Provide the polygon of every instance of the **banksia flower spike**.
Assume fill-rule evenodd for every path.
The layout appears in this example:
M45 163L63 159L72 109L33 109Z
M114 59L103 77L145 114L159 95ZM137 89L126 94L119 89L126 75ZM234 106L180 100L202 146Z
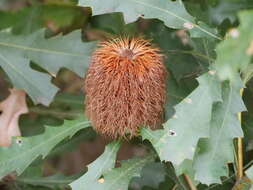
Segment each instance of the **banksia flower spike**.
M131 137L136 136L139 128L143 126L148 126L154 129L161 125L163 121L163 108L166 97L166 69L163 63L163 57L158 48L154 48L149 41L139 38L118 38L100 43L100 47L93 53L88 71L85 79L86 105L86 114L91 121L94 128L103 135L113 138L124 137L129 134Z

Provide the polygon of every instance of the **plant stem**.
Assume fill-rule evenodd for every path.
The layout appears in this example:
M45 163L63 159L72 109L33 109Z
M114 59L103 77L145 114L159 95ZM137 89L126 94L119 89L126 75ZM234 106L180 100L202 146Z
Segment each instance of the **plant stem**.
M190 177L185 174L183 174L184 177L188 185L190 190L197 190L197 189L193 183L192 182L190 178Z
M240 180L243 176L243 145L242 138L238 138L237 142L238 152L238 163L237 176L237 180ZM241 113L242 112L238 113L238 119L241 124L242 122L242 120ZM243 89L244 91L243 87L240 91L241 98L243 95Z
M176 190L178 186L177 183L172 189L172 190Z
M35 107L32 107L28 109L30 110L28 111L36 113L40 115L51 115L61 119L67 117L76 117L82 114L83 111L81 110L74 111L70 112L66 112L59 110L52 110Z

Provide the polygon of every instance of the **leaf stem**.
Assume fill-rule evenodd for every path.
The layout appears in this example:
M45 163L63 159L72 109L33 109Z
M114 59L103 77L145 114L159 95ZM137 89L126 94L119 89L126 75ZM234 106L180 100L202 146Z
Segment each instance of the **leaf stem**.
M240 180L243 176L243 145L242 138L238 138L237 142L238 152L238 163L237 176L237 180ZM238 119L240 123L242 122L242 118L241 113L240 111L238 114ZM241 98L243 95L243 89L244 91L243 87L240 91Z
M190 190L197 190L197 189L193 183L188 175L184 174L183 175L184 177L186 182L187 182L188 185Z
M52 110L35 107L32 107L28 109L30 110L28 111L35 113L36 113L40 115L51 115L61 119L63 118L70 117L76 117L82 114L83 112L84 111L80 110L69 112L65 112L60 110L56 110L50 109Z
M213 62L216 60L212 58L211 57L198 52L197 51L187 50L173 49L175 50L168 50L165 52L172 53L176 53L174 54L178 53L185 54L190 54L194 56L202 58L208 60L209 62Z

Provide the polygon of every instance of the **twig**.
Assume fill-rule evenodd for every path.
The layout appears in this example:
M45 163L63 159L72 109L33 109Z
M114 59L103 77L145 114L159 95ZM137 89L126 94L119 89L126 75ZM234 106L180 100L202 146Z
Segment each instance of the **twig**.
M172 190L176 190L178 186L176 183L175 185L172 189Z
M238 182L243 176L243 145L242 138L238 138L237 144L238 150L238 162L237 177ZM242 119L241 118L241 113L242 112L238 113L238 119L241 124ZM243 87L240 91L240 94L242 98L243 92Z
M193 183L192 182L190 178L188 178L190 177L185 174L183 174L184 177L190 189L191 190L197 190L197 189Z
M51 115L57 117L61 119L67 117L77 117L83 113L83 112L84 111L80 110L69 112L65 112L58 110L53 110L45 109L36 107L32 107L28 109L30 110L28 111L39 114L40 115Z
M165 52L172 53L176 53L187 54L191 54L191 55L205 59L211 62L213 62L216 60L208 56L195 51L187 50L182 50L178 49L178 50L176 49L174 50L168 50Z

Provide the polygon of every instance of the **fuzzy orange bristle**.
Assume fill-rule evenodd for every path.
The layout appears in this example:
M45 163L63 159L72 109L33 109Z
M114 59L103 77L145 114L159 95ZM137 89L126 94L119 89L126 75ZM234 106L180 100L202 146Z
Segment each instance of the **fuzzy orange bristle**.
M149 41L139 38L117 38L109 41L101 42L99 48L93 53L90 65L85 79L86 105L86 114L91 121L96 130L103 135L115 138L121 137L130 134L130 137L136 136L138 129L142 126L149 126L155 128L162 124L163 116L163 108L166 97L166 69L163 63L163 57L158 48L154 48Z

